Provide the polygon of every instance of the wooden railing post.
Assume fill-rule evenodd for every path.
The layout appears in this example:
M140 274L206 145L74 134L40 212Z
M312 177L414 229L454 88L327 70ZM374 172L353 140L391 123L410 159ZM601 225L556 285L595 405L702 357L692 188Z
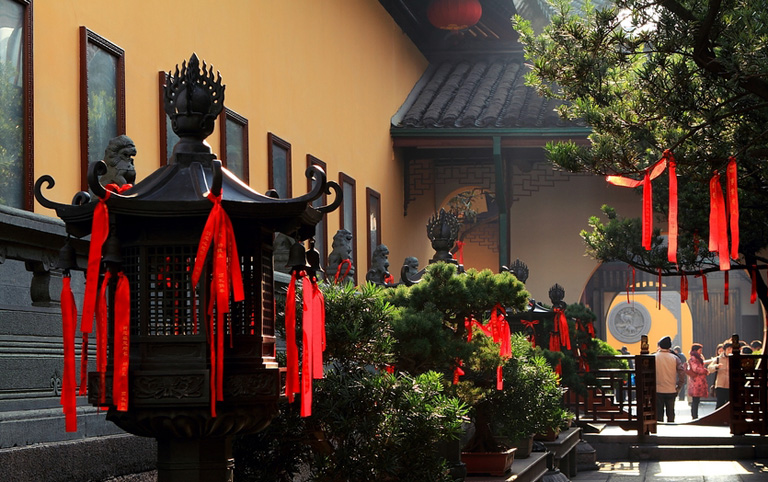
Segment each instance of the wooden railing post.
M656 390L655 356L648 354L642 354L635 357L635 361L637 400L637 429L639 435L645 435L657 432Z

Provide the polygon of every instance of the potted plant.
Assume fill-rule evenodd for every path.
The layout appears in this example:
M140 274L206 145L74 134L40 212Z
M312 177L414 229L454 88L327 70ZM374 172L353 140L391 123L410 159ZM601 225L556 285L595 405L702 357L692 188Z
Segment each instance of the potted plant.
M529 436L539 429L538 421L546 418L541 407L560 403L562 395L556 377L544 359L533 351L529 343L521 336L511 337L513 357L502 356L499 344L480 330L479 325L487 326L490 312L501 307L513 312L521 310L527 305L528 294L521 283L510 273L494 274L488 270L481 271L471 270L459 275L455 266L447 263L436 263L427 267L426 274L418 284L410 287L399 287L390 294L392 303L402 308L393 324L397 367L415 373L425 370L435 370L446 374L445 380L452 382L449 390L470 406L474 424L474 433L464 450L468 453L515 453L504 440L513 437ZM517 415L524 400L528 409L526 418ZM502 374L502 389L497 389L499 366Z

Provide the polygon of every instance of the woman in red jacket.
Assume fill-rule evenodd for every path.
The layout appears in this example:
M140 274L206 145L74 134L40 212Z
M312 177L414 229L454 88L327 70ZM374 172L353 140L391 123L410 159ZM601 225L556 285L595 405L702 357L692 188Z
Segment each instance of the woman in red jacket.
M691 410L691 415L693 419L698 419L698 410L701 397L706 397L708 394L708 386L707 379L708 371L704 364L704 359L701 351L703 346L698 343L692 344L689 358L686 364L686 373L688 376L688 387L687 394L692 397Z

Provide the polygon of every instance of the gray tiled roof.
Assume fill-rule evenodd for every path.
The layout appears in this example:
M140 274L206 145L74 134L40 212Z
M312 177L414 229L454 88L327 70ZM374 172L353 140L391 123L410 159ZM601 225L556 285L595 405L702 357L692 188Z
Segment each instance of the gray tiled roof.
M538 128L571 127L576 125L562 121L554 110L560 101L543 99L531 88L524 85L524 77L528 69L517 56L500 56L475 59L464 59L443 61L431 65L416 85L406 101L392 120L393 128L441 128L449 129L494 128Z

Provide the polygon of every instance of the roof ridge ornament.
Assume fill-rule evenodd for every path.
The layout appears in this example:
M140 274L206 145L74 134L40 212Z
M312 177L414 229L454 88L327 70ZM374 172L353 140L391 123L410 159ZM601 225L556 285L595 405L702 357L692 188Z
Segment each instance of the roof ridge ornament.
M194 52L188 61L183 62L180 70L177 63L175 73L168 72L168 80L164 93L164 108L172 122L172 129L180 138L168 163L177 162L176 153L210 153L212 148L204 141L214 130L215 121L224 108L224 86L220 74L217 70L215 78L213 66L209 66L203 61L201 70L198 56Z

